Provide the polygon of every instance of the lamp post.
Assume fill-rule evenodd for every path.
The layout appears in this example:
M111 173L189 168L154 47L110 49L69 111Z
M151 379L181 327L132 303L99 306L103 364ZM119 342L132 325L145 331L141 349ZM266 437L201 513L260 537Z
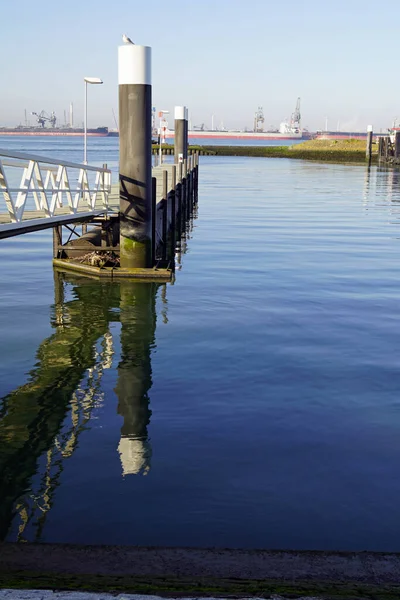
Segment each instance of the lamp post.
M90 77L85 77L84 80L85 84L85 88L84 111L84 164L87 164L87 84L101 84L104 82L100 78Z
M159 158L160 166L162 163L162 121L163 117L165 114L169 114L169 111L167 110L161 110L160 112L159 110L160 124L160 129L159 127L160 133L160 139L159 154Z

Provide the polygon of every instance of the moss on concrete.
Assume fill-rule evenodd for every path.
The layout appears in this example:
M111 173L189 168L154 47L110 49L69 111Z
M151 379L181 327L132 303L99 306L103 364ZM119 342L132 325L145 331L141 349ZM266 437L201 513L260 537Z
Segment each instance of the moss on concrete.
M143 242L139 242L127 237L120 235L120 266L123 268L145 268L150 266L150 261L149 259L151 251L149 241Z
M0 588L23 589L50 589L98 592L156 594L166 597L184 595L199 597L203 596L258 597L268 597L277 594L289 599L301 596L316 596L331 600L397 600L400 596L400 585L373 585L360 583L306 582L288 582L272 580L256 580L223 578L219 579L203 578L146 577L123 575L104 575L17 571L15 572L0 572Z

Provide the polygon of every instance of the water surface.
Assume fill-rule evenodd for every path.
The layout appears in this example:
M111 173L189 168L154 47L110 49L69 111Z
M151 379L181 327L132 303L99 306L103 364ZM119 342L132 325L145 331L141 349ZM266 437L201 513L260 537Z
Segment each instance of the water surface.
M397 476L400 451L399 359L400 321L399 234L400 196L399 173L356 166L328 165L281 159L201 157L199 211L183 247L174 284L104 283L52 272L50 232L42 232L0 242L1 275L0 316L2 343L0 366L0 535L2 539L54 542L290 548L400 550L400 482ZM41 153L56 151L67 159L78 160L79 142L63 147L64 141L48 140ZM117 161L117 141L91 149L98 163ZM43 142L34 140L38 154Z

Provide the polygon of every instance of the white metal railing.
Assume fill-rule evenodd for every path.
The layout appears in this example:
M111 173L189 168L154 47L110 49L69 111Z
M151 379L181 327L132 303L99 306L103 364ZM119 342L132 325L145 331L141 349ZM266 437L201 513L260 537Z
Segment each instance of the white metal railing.
M111 172L108 168L97 167L22 153L12 152L0 148L0 188L11 223L19 223L23 220L24 210L38 211L38 218L45 216L49 218L61 213L56 210L66 206L71 214L80 213L85 206L87 212L95 212L108 209L108 197L111 190ZM14 182L20 180L19 186L13 186Z

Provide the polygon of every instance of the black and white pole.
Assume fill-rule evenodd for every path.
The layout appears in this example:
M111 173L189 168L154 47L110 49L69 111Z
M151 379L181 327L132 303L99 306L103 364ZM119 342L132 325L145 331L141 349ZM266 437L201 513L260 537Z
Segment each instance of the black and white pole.
M120 187L120 268L142 268L151 267L152 262L152 120L151 55L151 47L126 44L118 48L119 106L119 153L120 171L119 175Z
M183 106L175 106L175 121L174 126L175 130L174 147L174 162L178 164L183 162L184 158L186 158L185 151L186 127L186 123L185 119L186 113L186 108Z

